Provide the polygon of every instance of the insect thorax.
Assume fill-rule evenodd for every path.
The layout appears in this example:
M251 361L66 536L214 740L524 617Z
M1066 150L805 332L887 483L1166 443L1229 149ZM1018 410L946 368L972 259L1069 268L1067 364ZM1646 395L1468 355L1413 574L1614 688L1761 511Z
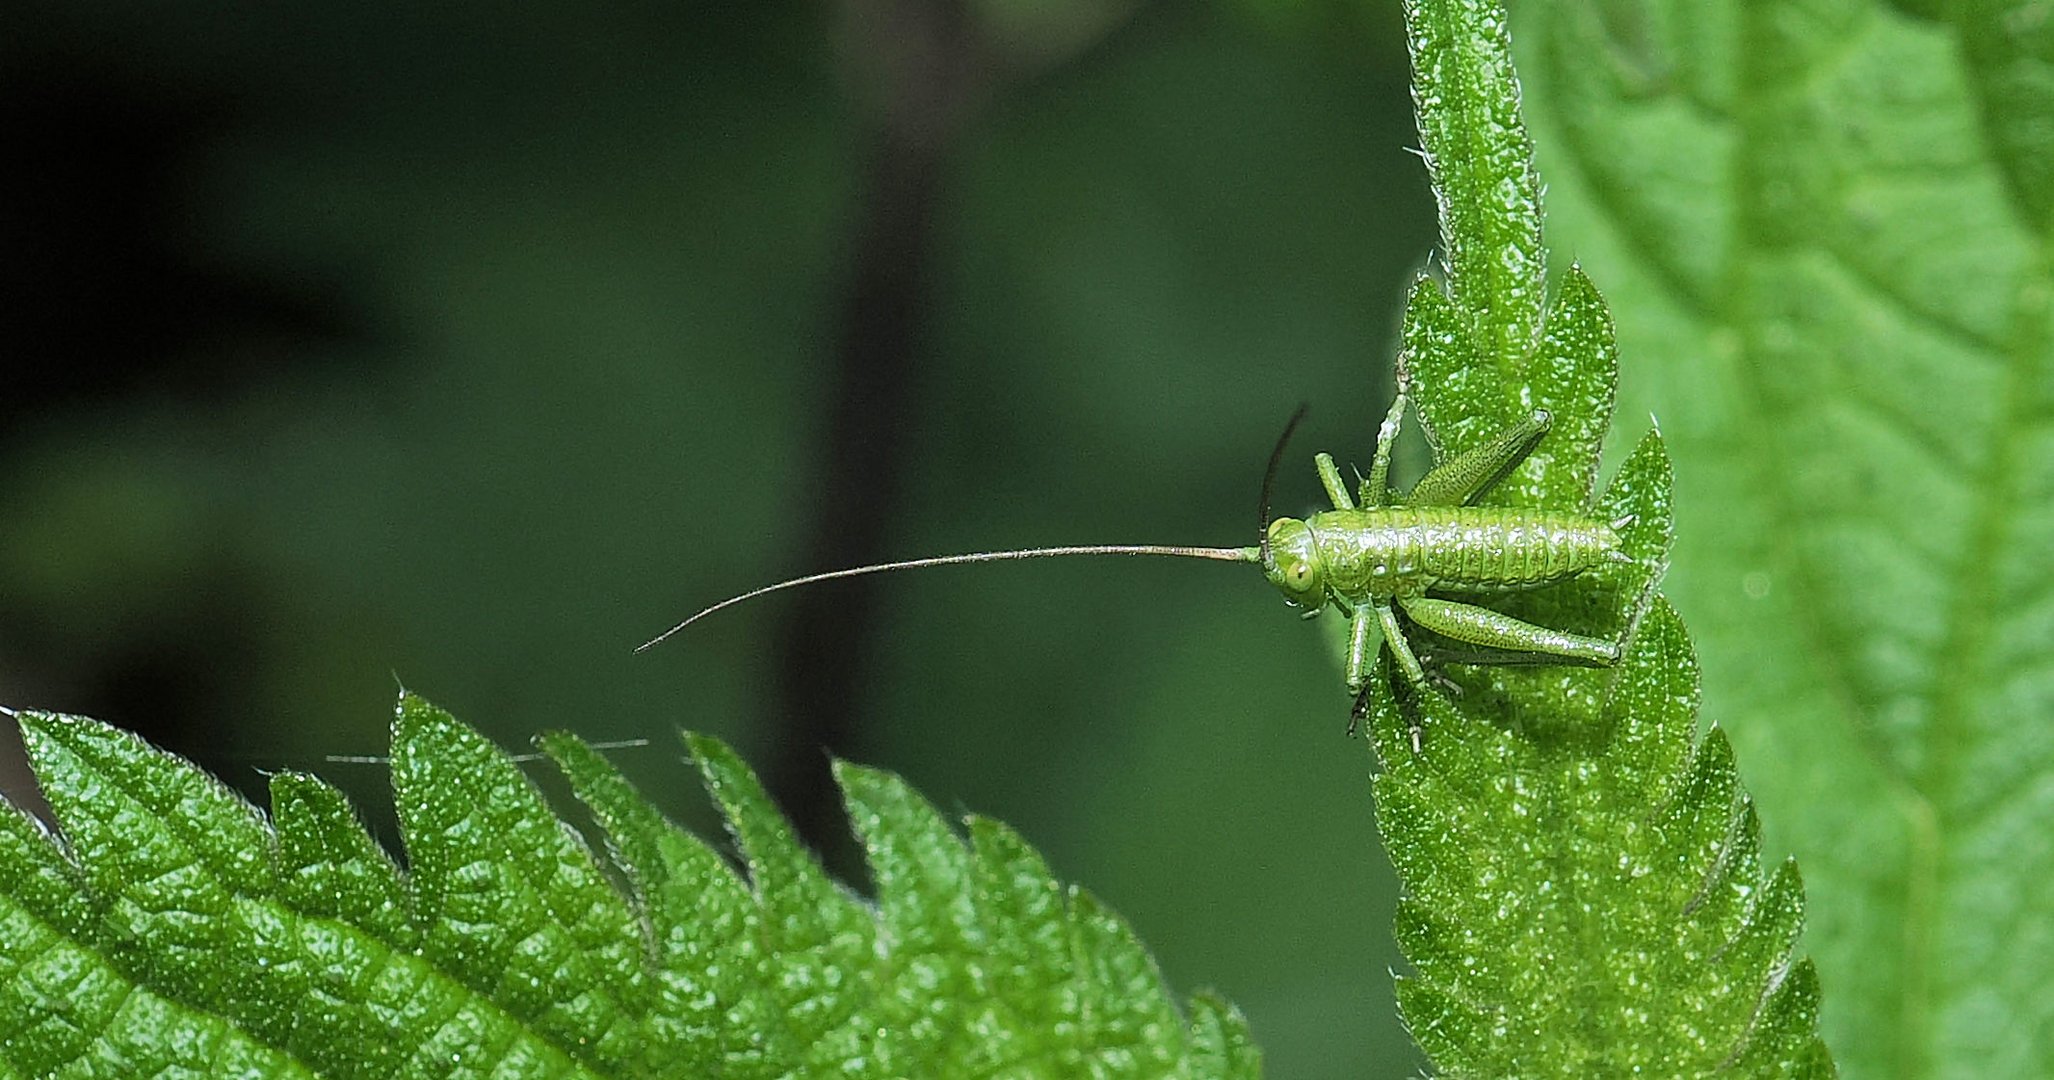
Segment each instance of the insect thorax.
M1430 588L1475 592L1527 589L1562 580L1607 559L1618 547L1619 539L1609 524L1579 515L1526 508L1484 507L1393 507L1319 512L1307 519L1331 594L1348 601L1418 594Z

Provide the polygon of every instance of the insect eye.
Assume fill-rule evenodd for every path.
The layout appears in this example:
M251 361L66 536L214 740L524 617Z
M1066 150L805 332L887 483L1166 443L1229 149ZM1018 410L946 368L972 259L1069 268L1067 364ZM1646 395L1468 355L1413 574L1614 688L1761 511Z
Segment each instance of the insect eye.
M1312 568L1306 563L1300 562L1293 565L1287 573L1293 585L1303 586L1312 578Z

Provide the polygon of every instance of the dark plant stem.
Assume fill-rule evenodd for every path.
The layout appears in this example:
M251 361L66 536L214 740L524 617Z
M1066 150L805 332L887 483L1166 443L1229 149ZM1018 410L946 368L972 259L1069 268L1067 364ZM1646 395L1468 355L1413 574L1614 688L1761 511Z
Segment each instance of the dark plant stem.
M839 304L827 422L807 471L818 508L801 565L809 570L881 562L901 493L913 394L926 332L935 213L949 152L983 80L976 70L974 28L960 0L881 0L857 8L855 53L881 64L868 81L878 92L846 287ZM879 583L857 580L797 595L777 646L781 675L776 706L779 756L768 763L764 780L805 841L844 879L860 866L828 767L828 753L850 755L857 749Z
M896 516L930 307L931 267L937 209L943 202L952 151L982 105L1001 89L1015 92L1069 66L1136 24L1142 0L1117 0L1090 11L1065 34L1027 47L990 38L965 0L857 0L847 14L849 69L859 99L868 102L865 170L837 322L829 415L808 474L819 497L802 568L824 570L879 562L908 554L885 549ZM881 581L860 579L798 595L777 647L781 673L775 719L779 754L763 771L764 780L805 841L837 875L851 881L862 870L828 766L829 753L860 757L865 682Z

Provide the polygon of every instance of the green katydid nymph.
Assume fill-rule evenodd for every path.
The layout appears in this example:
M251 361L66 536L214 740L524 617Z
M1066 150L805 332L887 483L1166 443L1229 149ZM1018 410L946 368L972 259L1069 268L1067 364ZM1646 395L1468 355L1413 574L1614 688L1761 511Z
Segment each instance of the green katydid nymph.
M1379 431L1371 470L1352 497L1330 454L1315 455L1316 469L1333 507L1301 518L1269 517L1269 491L1290 435L1305 410L1294 416L1271 455L1263 489L1260 542L1255 546L1214 548L1164 545L1089 545L990 551L889 562L807 575L754 589L705 608L640 646L644 651L716 611L771 592L846 577L923 567L1086 555L1163 556L1258 564L1289 604L1310 618L1331 602L1351 620L1345 682L1357 702L1350 732L1364 711L1377 634L1414 690L1431 693L1428 675L1398 616L1453 642L1488 650L1462 659L1474 663L1538 663L1610 666L1620 658L1619 643L1543 627L1442 594L1473 595L1532 589L1560 582L1607 561L1626 561L1618 533L1631 518L1607 522L1573 511L1472 505L1530 455L1548 431L1551 416L1541 410L1466 452L1441 460L1408 492L1398 496L1387 488L1391 452L1408 403L1402 376L1398 393ZM1420 732L1411 730L1412 749L1419 750Z

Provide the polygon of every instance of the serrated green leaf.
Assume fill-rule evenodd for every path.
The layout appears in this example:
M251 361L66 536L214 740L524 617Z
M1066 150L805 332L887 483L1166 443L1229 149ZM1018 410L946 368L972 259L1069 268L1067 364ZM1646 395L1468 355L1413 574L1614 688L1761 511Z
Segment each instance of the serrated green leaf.
M350 922L397 946L411 946L417 933L404 882L391 858L364 829L341 792L317 778L302 773L282 772L271 779L272 814L279 843L281 892L286 900L305 915Z
M897 778L874 770L837 766L880 893L875 906L834 884L796 843L749 770L720 742L690 736L690 748L746 855L747 882L711 848L668 823L592 749L567 734L539 740L603 829L621 886L505 754L420 698L402 695L394 727L393 776L409 861L404 872L371 840L337 790L295 772L274 776L272 821L191 766L114 729L80 718L25 712L19 721L63 840L9 807L0 832L0 1077L762 1077L921 1076L1206 1078L1259 1076L1259 1062L1239 1014L1210 998L1194 1003L1188 1027L1127 927L1080 892L1063 890L1019 838L992 822L972 821L969 842Z
M495 1003L517 1022L601 1074L625 1068L636 1055L635 1020L644 994L638 928L624 899L612 888L584 843L552 813L532 784L497 747L416 696L404 695L395 724L392 763L394 790L410 865L414 911L423 931L419 952L429 962Z
M572 735L560 732L543 735L537 742L562 770L577 797L594 813L647 925L659 1001L648 1015L647 1036L656 1055L717 1065L726 1076L778 1076L799 1055L769 1002L759 934L760 912L746 885L716 851L662 817L600 754Z
M1407 0L1405 7L1414 73L1413 92L1424 152L1440 211L1449 293L1467 319L1478 359L1510 386L1509 375L1528 360L1541 322L1545 262L1541 246L1540 187L1517 98L1497 91L1513 84L1509 43L1503 27L1504 13L1494 5L1455 5L1433 0Z
M1201 993L1192 999L1192 1075L1228 1078L1255 1078L1261 1075L1261 1057L1248 1031L1246 1021L1232 1005L1218 997Z
M1629 363L1622 393L1635 409L1659 412L1677 455L1680 543L1669 591L1690 621L1707 671L1707 707L1731 732L1764 809L1770 849L1800 856L1815 906L1808 942L1829 988L1822 1024L1851 1076L2040 1076L2054 1070L2054 936L2032 931L2047 909L2054 850L2042 841L2054 806L2054 500L2054 260L2049 259L2053 27L2042 5L2016 0L1889 4L1879 0L1754 4L1717 0L1521 4L1518 41L1550 194L1550 243L1574 251L1608 283Z
M868 911L829 878L813 856L799 845L791 825L777 812L758 780L729 748L708 736L692 735L687 741L710 794L722 809L743 856L760 914L757 924L759 950L752 959L761 971L761 992L768 1002L764 1015L785 1042L789 1059L831 1062L839 1069L864 1070L871 1033L858 1009L868 1008L875 993L876 926Z
M1458 455L1542 408L1555 422L1529 459L1491 493L1491 502L1575 510L1618 523L1623 559L1556 586L1488 601L1491 606L1540 624L1625 641L1624 656L1610 669L1496 663L1429 641L1423 650L1460 691L1415 693L1385 677L1372 683L1370 732L1384 766L1373 787L1388 846L1406 890L1396 918L1399 941L1414 969L1399 984L1402 1016L1441 1071L1458 1076L1831 1075L1832 1063L1816 1033L1817 979L1793 957L1805 905L1795 865L1762 873L1758 821L1719 729L1697 738L1698 667L1681 619L1656 590L1672 542L1671 466L1664 437L1650 430L1602 489L1597 484L1620 358L1610 313L1593 280L1572 266L1540 304L1539 194L1497 0L1424 0L1408 5L1424 144L1442 200L1447 280L1423 279L1413 291L1406 318L1404 372L1437 453ZM1411 748L1413 726L1425 729L1422 749Z

